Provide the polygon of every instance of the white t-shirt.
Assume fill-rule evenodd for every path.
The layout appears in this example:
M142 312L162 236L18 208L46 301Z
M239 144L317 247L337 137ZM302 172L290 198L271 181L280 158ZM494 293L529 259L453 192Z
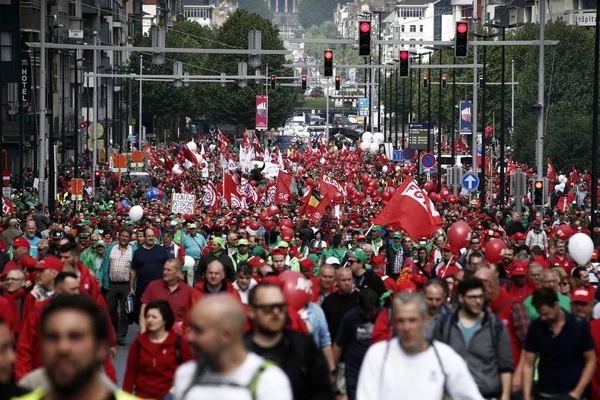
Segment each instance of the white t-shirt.
M393 338L390 343L382 341L371 346L367 352L361 367L357 390L357 399L364 400L394 400L400 398L426 400L439 400L444 398L444 380L447 393L455 400L483 400L475 382L469 372L465 361L448 345L435 341L434 344L443 365L443 372L434 350L431 346L423 352L416 354L408 354L401 348L398 338Z
M174 380L175 394L175 399L180 400L204 399L231 400L252 400L248 386L264 359L253 353L248 353L246 360L233 372L224 375L213 373L208 367L199 380L200 383L187 390L193 379L197 364L195 360L183 364L177 369ZM268 366L259 377L255 395L257 400L293 400L291 385L285 373L278 366ZM203 382L210 383L210 385L202 385Z

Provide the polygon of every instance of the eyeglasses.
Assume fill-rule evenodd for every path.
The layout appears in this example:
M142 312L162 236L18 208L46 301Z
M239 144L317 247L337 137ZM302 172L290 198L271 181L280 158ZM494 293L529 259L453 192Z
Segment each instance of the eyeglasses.
M9 282L13 281L16 282L23 281L23 278L6 278L5 281Z
M569 285L569 283L565 281L561 282L558 284L561 286L565 286Z
M288 306L284 303L275 303L275 304L253 305L252 306L253 308L261 310L264 313L268 314L272 313L276 309L281 312L286 312Z

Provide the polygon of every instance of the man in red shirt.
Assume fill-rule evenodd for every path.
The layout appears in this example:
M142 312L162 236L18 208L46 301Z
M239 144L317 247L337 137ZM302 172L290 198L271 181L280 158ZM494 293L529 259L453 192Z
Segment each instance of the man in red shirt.
M535 284L531 282L527 275L527 264L522 261L514 261L512 270L511 279L506 288L507 292L512 296L516 298L521 302L531 295L536 288Z
M572 259L566 254L566 243L562 240L557 240L555 247L555 254L551 255L549 259L549 263L550 267L558 266L564 269L567 274L570 275L572 270L577 266Z
M393 279L385 274L385 270L387 263L384 257L380 255L376 255L371 260L371 264L372 268L376 275L380 277L384 284L386 291L391 290L394 295L398 290L397 286Z
M181 328L183 321L186 317L186 308L187 300L192 291L191 287L180 280L182 272L182 265L179 259L174 258L166 261L163 268L163 279L152 281L145 290L141 300L141 308L140 315L145 315L145 311L146 305L157 300L166 300L170 305L175 317L175 326ZM146 328L146 323L145 318L140 318L140 332L143 333Z
M451 275L455 275L460 270L463 268L461 264L456 261L454 256L450 245L446 244L442 249L442 259L434 268L433 274L443 279Z

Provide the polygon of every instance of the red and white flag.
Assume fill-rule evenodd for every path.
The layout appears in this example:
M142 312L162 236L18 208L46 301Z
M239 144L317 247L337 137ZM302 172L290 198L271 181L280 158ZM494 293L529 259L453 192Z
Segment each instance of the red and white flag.
M292 175L279 170L277 181L277 187L275 197L275 204L286 203L290 203L292 199L291 185L292 181Z
M231 143L229 139L217 128L218 142L220 153L226 155L229 153L228 148Z
M580 179L575 167L572 164L572 171L571 175L573 184L578 184Z
M322 197L329 196L329 198L335 198L336 193L340 193L343 197L347 197L347 192L343 186L338 182L334 179L322 173L321 173L320 177L320 181L319 192Z
M7 200L5 196L2 196L2 208L3 214L5 214L12 213L16 211L16 208Z
M555 180L557 179L557 175L550 158L548 158L547 173L546 175L548 179Z
M413 240L429 236L434 232L442 227L442 219L426 192L421 189L413 179L409 176L404 181L384 208L379 216L375 219L374 224L388 226L393 226L406 231Z
M257 135L256 136L256 132L253 136L252 140L252 144L255 155L255 156L264 158L265 154L263 150Z
M212 182L210 181L209 180L206 190L204 194L203 201L204 206L208 207L212 210L216 209L218 207L219 203L219 199L214 186Z

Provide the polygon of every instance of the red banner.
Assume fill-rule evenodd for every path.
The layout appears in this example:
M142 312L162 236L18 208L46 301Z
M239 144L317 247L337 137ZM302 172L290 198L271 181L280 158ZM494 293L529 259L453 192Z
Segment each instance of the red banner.
M279 170L277 181L277 188L275 198L275 204L286 203L290 203L292 199L291 185L292 181L292 175Z
M2 210L4 214L12 213L16 211L16 209L3 195L2 198Z
M265 130L268 129L268 96L256 96L256 130L263 129Z
M341 184L334 179L322 173L321 172L319 191L322 196L329 196L329 198L335 198L336 193L340 193L343 197L347 197L347 192Z

